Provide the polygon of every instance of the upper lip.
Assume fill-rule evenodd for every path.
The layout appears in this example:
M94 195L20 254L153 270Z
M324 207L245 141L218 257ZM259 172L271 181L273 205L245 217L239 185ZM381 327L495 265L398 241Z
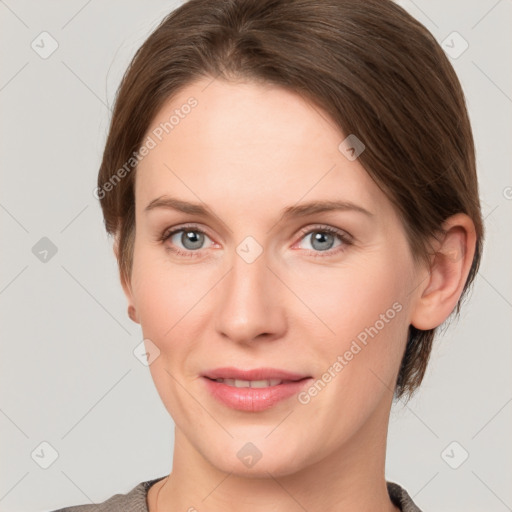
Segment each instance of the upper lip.
M297 381L309 377L309 376L274 368L258 368L247 370L231 367L224 367L210 370L203 373L203 376L212 379L232 379L252 381L257 380L261 380L278 379L284 381Z

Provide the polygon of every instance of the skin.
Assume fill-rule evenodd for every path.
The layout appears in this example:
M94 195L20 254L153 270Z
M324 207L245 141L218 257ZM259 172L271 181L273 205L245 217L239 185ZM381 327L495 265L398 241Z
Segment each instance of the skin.
M317 510L397 511L387 493L384 473L387 431L394 386L410 323L423 330L439 326L454 309L467 277L474 253L475 231L470 218L460 213L445 221L445 239L433 242L431 269L414 263L403 226L392 204L371 179L357 159L350 162L337 147L345 137L324 112L292 92L277 87L252 83L203 79L186 87L160 109L146 135L194 96L199 104L140 162L136 177L136 233L131 281L122 283L130 306L132 319L140 324L145 338L158 347L160 354L149 366L157 391L175 423L174 467L168 478L152 486L148 494L149 512L190 510L247 512ZM396 302L402 307L310 402L304 405L294 396L263 412L246 412L229 409L209 394L200 375L206 370L228 365L242 368L275 367L320 378L366 327L374 325ZM315 200L348 200L370 211L371 217L354 210L323 212L301 217L281 218L283 208ZM164 195L208 206L214 214L205 217L164 208L143 211L152 200ZM159 238L168 230L190 222L207 233L200 250L183 245L182 231L163 243ZM263 251L251 264L235 252L248 235L255 239ZM236 454L249 441L263 454L255 465L247 468ZM314 243L313 234L328 225L350 235L351 244L328 234L323 246ZM176 254L171 248L194 253L194 257Z

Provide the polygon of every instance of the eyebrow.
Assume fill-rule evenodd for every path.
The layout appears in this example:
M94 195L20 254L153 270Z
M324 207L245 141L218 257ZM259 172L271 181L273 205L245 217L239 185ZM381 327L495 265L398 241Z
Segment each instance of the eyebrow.
M313 201L284 208L281 212L281 218L298 217L332 211L355 211L363 214L369 217L373 217L374 213L350 201L340 200L331 200L327 201ZM176 210L188 214L206 217L213 214L210 208L203 204L183 201L169 196L164 195L152 200L144 209L145 212L160 208Z

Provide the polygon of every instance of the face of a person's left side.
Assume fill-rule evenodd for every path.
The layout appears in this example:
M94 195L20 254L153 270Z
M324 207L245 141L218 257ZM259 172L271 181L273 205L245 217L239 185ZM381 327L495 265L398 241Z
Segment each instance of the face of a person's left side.
M314 108L290 91L248 83L230 83L206 80L190 85L161 109L147 133L158 143L138 165L136 184L136 232L131 287L127 294L136 311L145 338L158 347L160 355L149 367L163 404L195 450L220 470L244 474L289 474L347 448L364 434L370 440L375 429L386 429L391 395L407 336L413 302L420 275L413 261L403 227L391 204L357 160L350 161L338 148L344 137L318 108ZM245 369L265 367L279 368L313 377L301 394L290 397L261 412L233 410L211 396L201 375L209 369L230 366ZM284 208L312 201L343 201L349 201L371 212L371 216L354 210L326 212L281 219ZM206 217L159 207L145 212L146 205L162 195L208 206L214 215ZM180 232L164 243L158 239L171 229L188 224L206 232L201 249L186 249ZM197 101L167 134L160 129L161 142L153 133L192 97ZM251 469L245 466L236 454L248 441L254 444L263 456ZM346 234L351 242L345 244L333 234L316 243L312 233L328 226ZM316 392L307 390L320 378L326 385Z

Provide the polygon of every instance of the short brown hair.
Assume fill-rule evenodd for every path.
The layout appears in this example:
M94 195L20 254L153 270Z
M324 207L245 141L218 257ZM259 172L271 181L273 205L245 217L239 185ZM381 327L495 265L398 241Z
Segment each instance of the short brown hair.
M136 53L119 86L98 179L98 193L108 233L116 237L121 280L130 282L135 232L135 201L134 190L136 163L126 171L126 163L138 149L154 117L165 102L196 80L207 77L229 80L249 80L281 86L301 95L326 111L344 134L355 134L367 147L358 160L391 201L403 220L412 253L417 261L429 261L429 238L440 232L443 221L459 211L470 216L476 228L477 240L473 262L456 310L458 315L461 303L478 270L482 252L483 230L478 191L474 143L463 92L455 71L438 43L428 30L403 9L389 0L190 0L165 17ZM435 330L419 330L411 325L395 389L395 397L410 396L422 381L431 351ZM115 174L124 166L123 179Z

